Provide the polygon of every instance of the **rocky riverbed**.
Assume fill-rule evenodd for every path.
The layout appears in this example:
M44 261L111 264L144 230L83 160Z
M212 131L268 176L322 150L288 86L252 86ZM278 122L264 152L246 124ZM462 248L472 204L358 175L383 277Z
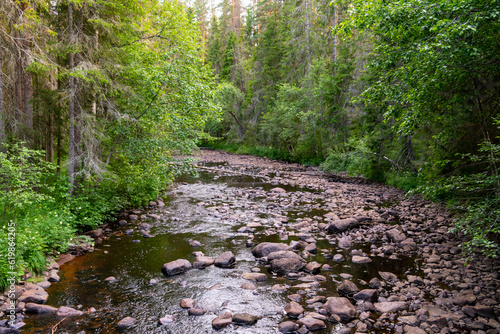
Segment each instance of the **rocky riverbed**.
M96 250L64 264L50 263L45 281L34 284L24 282L16 287L16 326L29 333L45 333L55 328L55 333L114 333L118 331L139 333L284 333L500 333L499 262L479 257L467 263L461 256L458 239L448 232L453 218L444 207L416 198L406 198L401 191L355 178L326 174L315 168L214 151L202 151L198 169L210 177L208 185L180 180L172 186L163 201L152 202L150 206L122 214L117 221L88 234L96 240ZM7 319L1 314L0 333L16 333L17 328L7 328ZM6 313L10 301L5 293L0 313ZM74 245L75 253L85 253L89 244Z

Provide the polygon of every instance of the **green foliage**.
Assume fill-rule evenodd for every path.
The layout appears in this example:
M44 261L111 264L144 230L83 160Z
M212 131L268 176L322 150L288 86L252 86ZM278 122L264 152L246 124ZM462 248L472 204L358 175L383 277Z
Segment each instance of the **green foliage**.
M455 222L455 226L452 231L463 233L467 238L463 245L465 253L470 257L478 250L487 256L496 257L500 255L500 177L499 173L500 159L500 145L489 142L484 142L480 145L479 154L466 154L461 156L462 168L472 164L484 166L482 172L462 174L463 168L457 169L454 174L429 182L417 189L426 196L432 199L447 200L448 203L459 215Z
M28 149L21 143L15 143L11 145L5 145L5 152L0 152L0 173L2 181L0 196L3 206L2 215L0 221L0 287L6 287L7 274L10 270L7 265L9 226L15 225L16 265L15 270L21 274L23 268L36 272L40 272L45 269L45 256L47 252L55 253L64 251L69 240L75 232L75 220L63 202L58 202L57 199L65 198L68 188L63 187L64 194L57 197L58 188L47 182L51 177L52 169L50 165L43 160L43 152Z

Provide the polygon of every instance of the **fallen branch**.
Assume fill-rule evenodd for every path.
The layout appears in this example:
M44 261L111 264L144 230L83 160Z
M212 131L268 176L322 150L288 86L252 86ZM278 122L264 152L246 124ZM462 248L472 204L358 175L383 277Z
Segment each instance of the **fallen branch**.
M63 318L63 319L59 321L56 325L53 326L51 330L51 334L55 334L56 331L59 324L60 324L65 320L67 319L65 318Z

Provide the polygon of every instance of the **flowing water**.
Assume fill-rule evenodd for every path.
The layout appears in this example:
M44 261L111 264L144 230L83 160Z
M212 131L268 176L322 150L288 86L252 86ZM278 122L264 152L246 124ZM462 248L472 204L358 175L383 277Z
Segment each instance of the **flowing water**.
M253 314L261 317L254 326L231 325L219 333L276 333L278 324L287 319L283 312L284 306L289 302L288 295L299 291L292 286L303 283L272 275L265 266L258 264L247 245L248 234L236 231L250 222L261 223L261 227L255 228L255 244L266 241L283 242L298 240L297 236L281 236L272 232L274 219L288 217L288 224L293 224L296 219L313 218L323 214L321 195L310 190L283 186L287 192L297 194L297 200L285 205L274 205L262 196L262 190L269 190L275 186L249 176L218 176L203 171L198 178L186 178L179 180L164 199L165 207L144 209L141 218L122 227L113 225L113 233L91 253L78 257L60 267L61 280L48 288L49 298L47 304L57 307L65 305L86 311L93 306L97 311L78 317L65 319L58 324L56 333L164 333L212 333L211 320L224 312ZM307 311L319 311L307 308L304 301L310 295L337 296L336 283L344 280L338 274L349 273L356 284L376 276L377 271L390 271L398 275L418 270L410 259L375 258L371 264L333 263L331 253L349 253L329 244L327 239L317 237L318 254L306 260L330 264L333 270L320 272L328 279L315 290L304 289L302 302ZM238 259L234 268L224 269L212 266L202 270L193 269L184 274L166 278L160 270L164 263L182 258L194 261L193 251L201 251L206 255L214 258L230 249ZM22 333L50 333L53 326L61 320L51 315L29 315ZM256 283L259 290L246 290L239 287L246 281L240 276L256 268L268 275L268 281ZM197 306L207 310L203 316L190 316L178 305L182 298L193 298ZM116 330L116 323L128 315L138 320L133 328L123 331ZM143 238L136 226L144 222L151 224L152 238ZM167 314L173 315L176 321L166 326L158 326L158 319ZM328 324L328 328L317 333L335 333L342 325ZM190 239L201 241L202 247L194 248L188 244ZM279 292L270 288L276 284L284 285L289 289ZM125 235L121 232L135 227L134 235ZM112 283L103 281L111 275L118 280ZM148 214L159 214L161 219L152 219ZM367 250L367 245L355 245L355 248ZM157 280L157 284L150 284L151 279Z

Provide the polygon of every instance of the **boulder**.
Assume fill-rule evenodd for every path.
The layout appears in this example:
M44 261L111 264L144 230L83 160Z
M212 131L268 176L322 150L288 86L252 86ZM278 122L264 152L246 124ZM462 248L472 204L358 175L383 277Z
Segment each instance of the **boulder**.
M172 276L183 273L187 271L192 268L192 267L191 263L187 260L183 259L177 259L179 260L172 261L164 264L162 268L162 271L165 276Z
M201 308L191 308L188 310L188 314L191 315L196 316L200 316L204 314L205 314L205 310Z
M164 326L170 324L174 322L175 320L174 316L170 315L165 315L165 316L161 318L160 317L158 321L160 325Z
M359 290L357 286L352 282L348 280L344 280L337 288L337 292L338 291L340 295L347 296L351 296L358 292L359 292Z
M57 312L57 308L47 305L43 305L35 303L28 303L25 305L26 311L26 313L43 314L54 314Z
M405 325L403 330L405 334L425 334L428 333L424 330L420 328L407 325Z
M131 317L125 317L125 318L119 321L117 325L117 328L120 329L127 329L133 327L135 323L136 319Z
M56 315L59 317L82 316L84 312L71 308L72 307L61 306L57 311Z
M356 255L352 257L352 262L358 264L363 264L372 262L372 261L369 257L365 256L360 256Z
M100 228L93 230L83 233L86 235L91 237L96 240L102 238L104 234L102 229Z
M242 278L247 280L261 282L261 281L265 281L267 280L267 276L265 274L261 273L244 273L242 276Z
M254 283L250 282L245 282L240 286L242 289L251 290L256 290L257 288L257 287Z
M253 325L257 322L258 318L257 316L251 315L247 313L236 313L238 314L234 314L232 318L232 322L239 325Z
M234 254L230 251L226 251L228 252L224 252L218 256L215 260L214 265L221 268L228 268L232 266L233 266L236 261Z
M304 270L307 272L314 274L316 274L320 272L321 266L322 265L315 261L314 261L307 264Z
M408 304L405 302L378 302L380 303L375 303L374 306L376 310L377 311L381 313L390 313L405 310L408 308Z
M213 264L214 264L215 260L213 258L206 256L198 256L193 264L193 267L197 269L203 269Z
M386 281L394 283L394 282L398 282L399 280L395 274L388 272L379 272L379 275Z
M190 239L189 241L189 245L192 247L200 247L202 246L201 242L200 242L196 240Z
M343 297L329 297L326 302L323 308L329 315L335 315L339 317L343 321L349 321L355 318L356 314L356 309L347 298Z
M46 302L48 298L48 294L43 288L39 287L35 288L37 289L31 289L26 291L19 297L18 302L31 303L35 303L42 304Z
M296 253L292 251L275 251L277 252L273 252L268 255L267 258L269 262L273 260L285 258L291 258L301 260L303 260L301 256Z
M180 303L181 308L189 308L187 309L194 307L194 300L190 298L186 298L181 300Z
M326 230L330 233L340 233L347 230L348 229L357 226L359 223L357 219L353 218L346 218L348 219L343 219L334 221L329 224Z
M318 250L316 244L314 243L310 243L303 249L307 252L312 253L314 254L317 253Z
M301 258L300 259L294 258L282 258L280 259L276 259L271 261L271 269L278 274L283 275L285 275L291 272L297 272L304 268L306 266L307 262Z
M353 298L356 300L366 301L371 302L375 302L378 298L378 294L376 289L364 289L354 295Z
M139 225L138 230L141 231L149 231L151 229L151 225L147 223L143 223Z
M269 254L273 252L290 250L290 248L287 244L281 243L263 242L254 247L252 250L253 255L258 258L265 257L269 255Z
M309 317L305 317L298 320L297 323L304 326L310 331L316 331L327 328L326 327L324 321L315 318Z
M400 243L406 239L407 239L406 235L402 232L395 228L386 232L386 235L390 242L396 243Z
M299 325L291 321L287 321L280 323L278 326L278 330L279 332L284 334L295 333L300 327Z
M290 303L286 305L284 310L289 317L296 318L300 316L304 311L304 309L301 305L294 301L291 301Z
M226 327L232 323L232 317L231 313L227 312L215 318L212 322L212 326L215 330L219 330L225 327Z

